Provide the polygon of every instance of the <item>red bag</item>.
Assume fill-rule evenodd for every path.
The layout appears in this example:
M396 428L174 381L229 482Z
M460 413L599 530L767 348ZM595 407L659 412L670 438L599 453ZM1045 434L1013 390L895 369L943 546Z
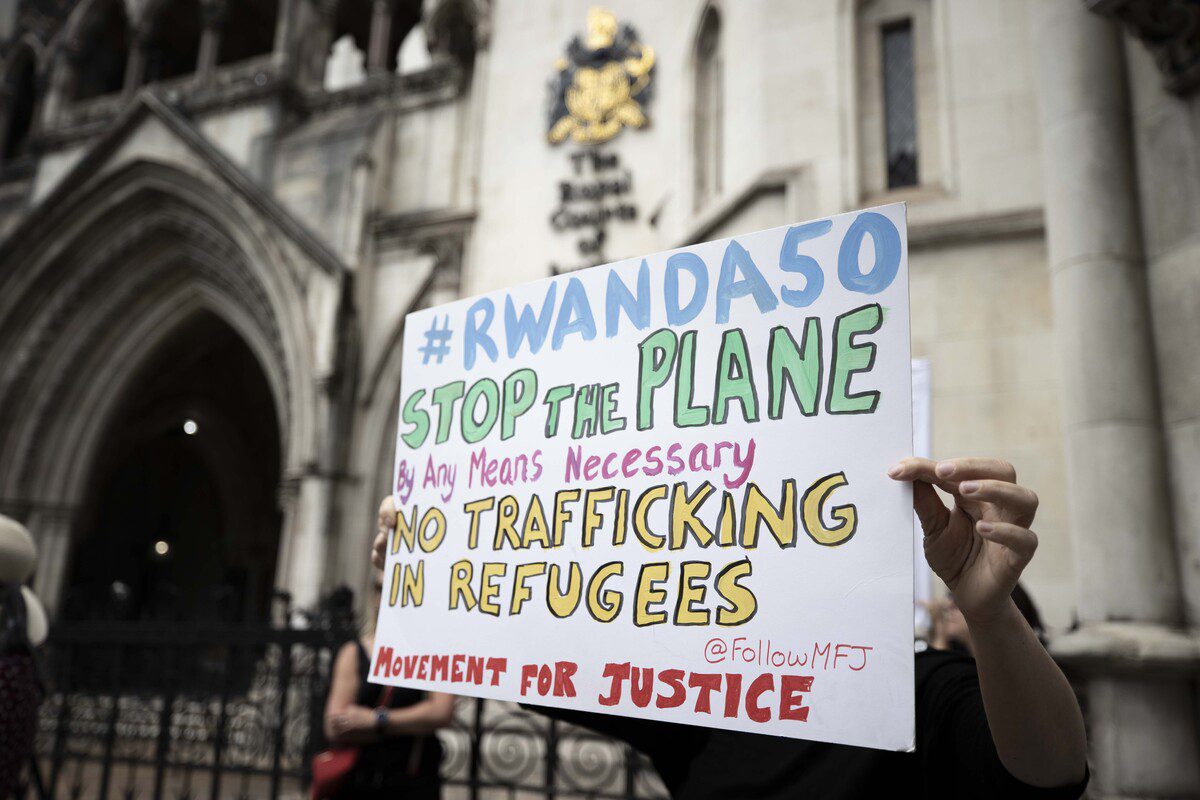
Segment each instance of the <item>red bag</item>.
M330 748L315 754L312 764L312 800L326 800L335 796L344 786L351 776L360 756L361 748L355 745ZM393 688L389 686L384 689L380 698L380 706L385 708L389 706Z
M314 756L312 764L312 800L325 800L336 795L349 779L357 763L360 753L360 748L356 746L347 746L321 751Z

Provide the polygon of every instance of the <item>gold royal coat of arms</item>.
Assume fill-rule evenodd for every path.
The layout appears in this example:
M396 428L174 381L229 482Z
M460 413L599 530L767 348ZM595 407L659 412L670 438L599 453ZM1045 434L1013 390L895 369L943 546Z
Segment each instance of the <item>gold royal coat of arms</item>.
M586 37L573 37L565 56L556 62L557 75L551 83L551 109L547 139L556 145L569 138L584 145L602 143L611 139L625 127L640 128L648 123L644 106L649 99L652 75L655 63L653 49L640 43L632 25L619 24L614 14L602 8L593 8L588 11Z

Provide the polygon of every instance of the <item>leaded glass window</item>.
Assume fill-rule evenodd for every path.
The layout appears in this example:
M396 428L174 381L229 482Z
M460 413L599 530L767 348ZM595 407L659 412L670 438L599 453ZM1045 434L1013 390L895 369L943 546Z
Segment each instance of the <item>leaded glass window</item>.
M882 31L882 68L887 167L887 184L890 189L918 185L917 119L915 103L913 34L911 20L886 25Z

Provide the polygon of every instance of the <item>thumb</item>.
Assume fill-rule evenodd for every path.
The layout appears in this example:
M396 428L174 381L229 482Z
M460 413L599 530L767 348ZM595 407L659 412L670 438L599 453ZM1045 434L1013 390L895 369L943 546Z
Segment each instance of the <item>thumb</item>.
M950 512L938 496L933 486L922 481L912 481L913 497L913 507L920 521L925 537L939 533L944 529L948 521Z

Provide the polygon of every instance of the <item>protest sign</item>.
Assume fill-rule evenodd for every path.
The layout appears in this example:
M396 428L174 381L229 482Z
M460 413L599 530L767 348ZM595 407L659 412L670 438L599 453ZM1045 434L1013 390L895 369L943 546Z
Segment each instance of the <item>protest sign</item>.
M370 680L467 695L889 749L913 745L913 523L910 486L887 479L886 469L913 448L905 207L895 204L606 265L410 314L407 318L394 491L399 518L390 540Z

